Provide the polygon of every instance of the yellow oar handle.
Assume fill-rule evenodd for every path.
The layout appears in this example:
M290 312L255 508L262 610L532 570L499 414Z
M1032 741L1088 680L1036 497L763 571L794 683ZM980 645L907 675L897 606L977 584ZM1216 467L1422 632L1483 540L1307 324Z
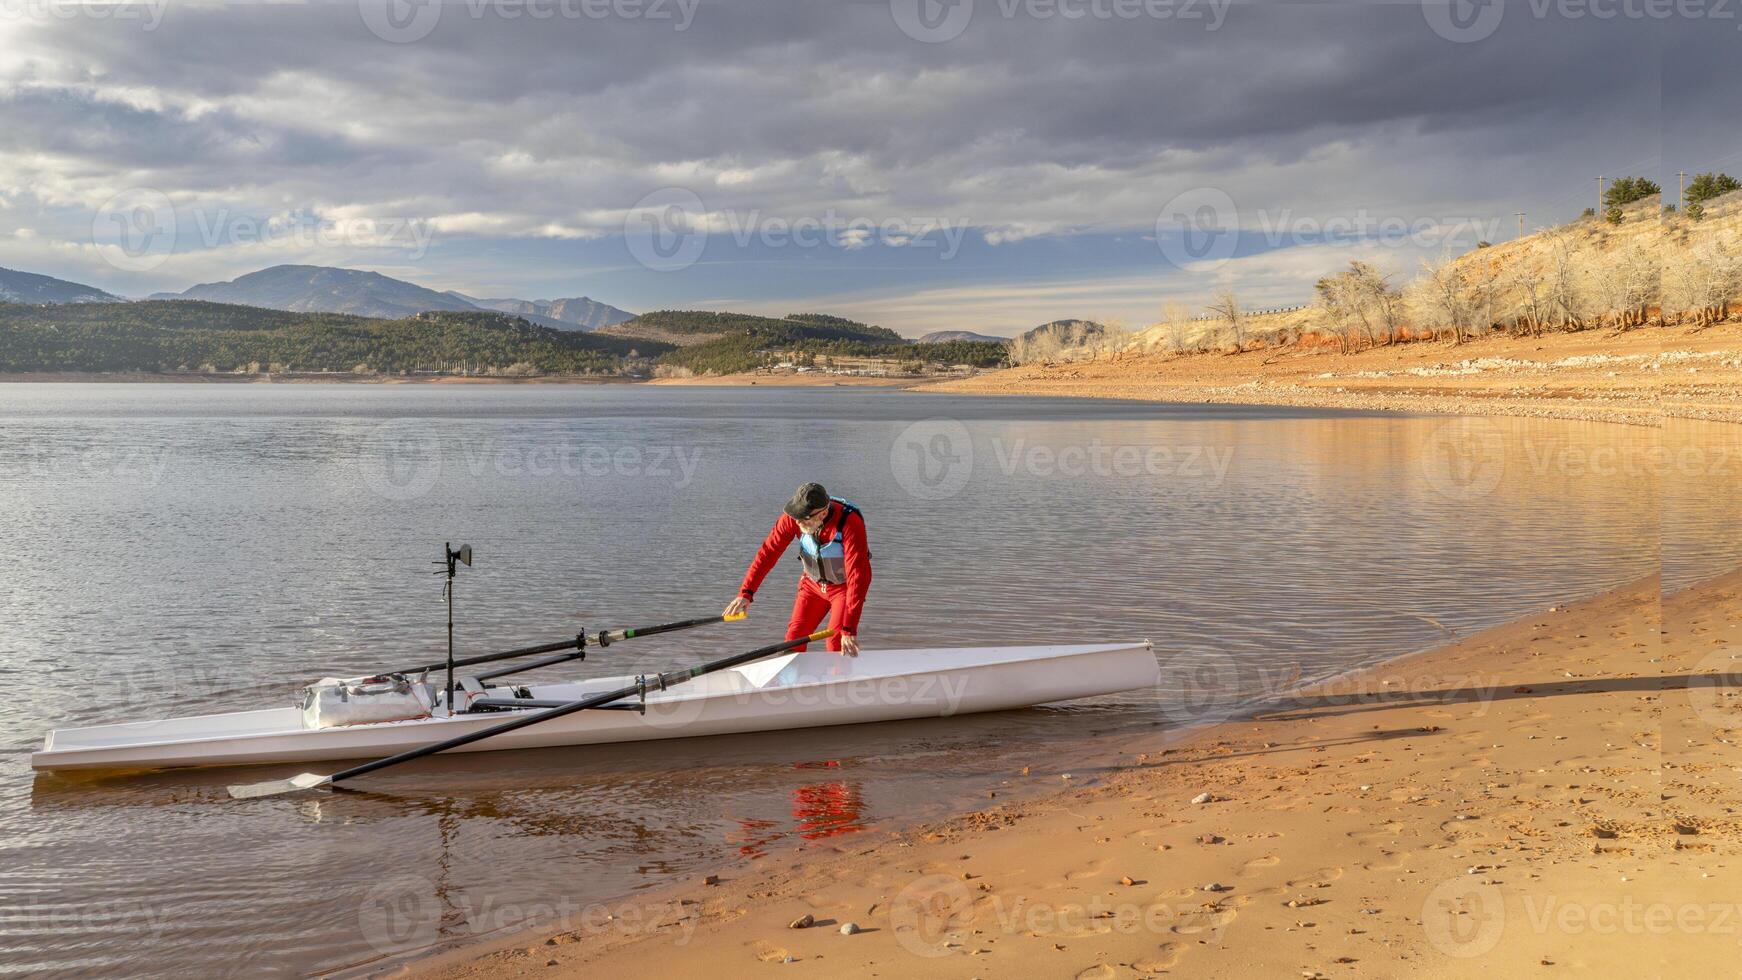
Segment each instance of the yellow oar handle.
M742 611L734 614L727 614L722 616L722 620L726 622L734 622L746 619L749 613Z

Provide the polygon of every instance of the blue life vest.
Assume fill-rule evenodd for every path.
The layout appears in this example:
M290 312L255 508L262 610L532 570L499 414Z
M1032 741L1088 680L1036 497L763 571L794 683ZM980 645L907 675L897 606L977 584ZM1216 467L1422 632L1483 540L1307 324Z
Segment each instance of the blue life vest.
M800 551L799 556L804 568L804 574L813 580L828 585L843 585L847 582L844 549L844 526L850 515L863 513L853 504L839 498L831 498L832 502L840 504L843 509L829 541L821 544L809 533L801 533L799 539Z

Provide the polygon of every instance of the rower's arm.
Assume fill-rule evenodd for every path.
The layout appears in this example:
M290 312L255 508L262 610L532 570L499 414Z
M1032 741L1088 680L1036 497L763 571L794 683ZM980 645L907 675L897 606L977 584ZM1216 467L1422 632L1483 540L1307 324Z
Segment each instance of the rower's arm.
M872 581L870 554L867 531L861 514L852 514L847 517L842 528L843 557L846 568L846 582L847 596L841 622L837 628L842 634L857 635L862 610Z
M756 591L799 532L797 521L782 512L759 548L742 581L739 595L747 600L753 600Z

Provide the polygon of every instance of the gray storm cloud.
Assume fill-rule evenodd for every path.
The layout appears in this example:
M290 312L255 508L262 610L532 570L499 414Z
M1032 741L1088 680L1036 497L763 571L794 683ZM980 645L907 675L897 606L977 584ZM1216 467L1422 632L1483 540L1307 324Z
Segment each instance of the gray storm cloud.
M1679 122L1734 102L1734 74L1665 62L1685 45L1702 62L1736 54L1736 37L1704 41L1703 26L1533 17L1517 3L1497 33L1474 44L1447 41L1412 4L1235 4L1212 31L1204 21L1036 17L1024 5L981 0L960 37L930 45L904 35L887 3L704 4L687 20L528 15L539 6L447 3L424 35L395 44L369 29L363 3L299 7L169 5L153 31L128 20L21 15L0 24L0 227L75 241L93 209L125 187L154 187L183 205L267 214L294 207L338 216L425 219L457 235L542 238L616 234L633 203L657 187L689 187L711 208L802 218L830 209L871 218L964 220L995 242L1038 235L1151 229L1164 202L1193 186L1224 188L1245 212L1454 216L1572 206L1600 160L1655 170L1661 131L1708 132Z

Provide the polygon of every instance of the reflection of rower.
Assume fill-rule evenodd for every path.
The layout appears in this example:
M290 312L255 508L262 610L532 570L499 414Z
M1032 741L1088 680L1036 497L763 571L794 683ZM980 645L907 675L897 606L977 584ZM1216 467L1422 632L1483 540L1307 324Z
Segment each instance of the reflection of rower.
M856 782L839 781L801 786L793 791L793 814L801 837L806 840L817 840L858 832L864 829L862 821L864 806L860 784Z

